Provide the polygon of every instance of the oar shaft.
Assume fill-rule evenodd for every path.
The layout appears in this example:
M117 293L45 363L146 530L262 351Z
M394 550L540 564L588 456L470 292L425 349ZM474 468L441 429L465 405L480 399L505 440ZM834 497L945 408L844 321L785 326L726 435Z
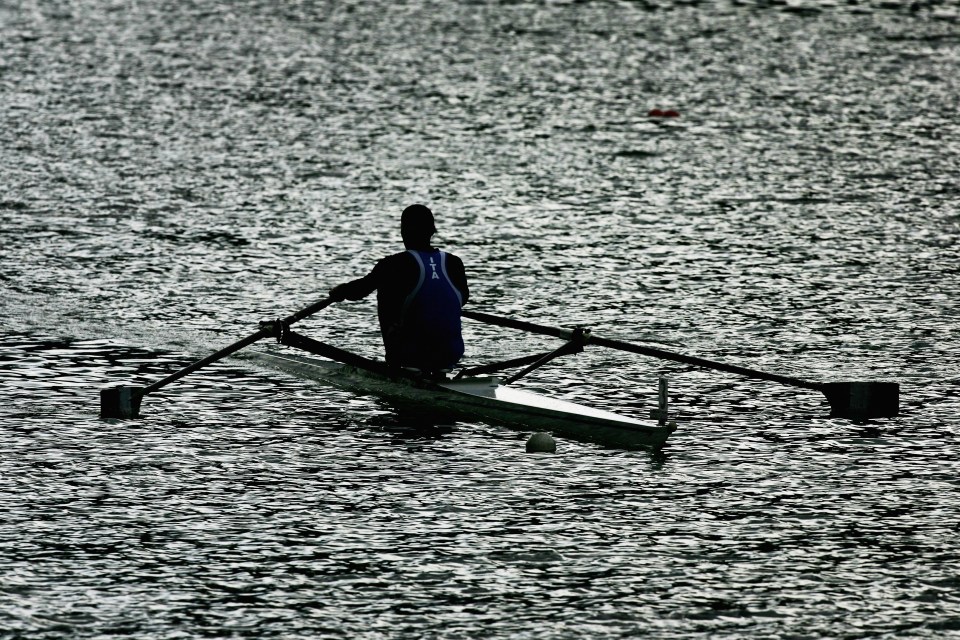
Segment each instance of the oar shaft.
M672 352L660 349L595 336L590 339L590 343L611 348L711 369L742 375L748 377L776 382L791 386L806 388L816 390L821 390L822 384L782 375L701 358Z
M269 335L268 330L263 329L190 365L144 388L143 393L148 394L153 392L195 371L227 356Z
M270 328L264 327L257 332L210 355L144 388L142 394L149 394L195 371L221 359L271 334ZM333 298L325 298L279 321L286 325L292 324L322 310L334 302Z
M145 387L130 385L119 385L101 389L100 417L106 419L126 419L138 417L142 399L147 395L191 373L231 354L269 335L282 335L285 331L275 325L289 325L317 312L335 302L329 297L313 304L284 319L269 323L254 334L240 340Z
M789 376L785 376L690 356L650 347L604 338L591 334L588 343L606 347L707 368L743 375L748 377L768 380L792 386L818 390L822 390L822 384L807 381ZM463 310L461 316L490 324L547 335L569 340L574 334L573 330L562 329L471 310Z

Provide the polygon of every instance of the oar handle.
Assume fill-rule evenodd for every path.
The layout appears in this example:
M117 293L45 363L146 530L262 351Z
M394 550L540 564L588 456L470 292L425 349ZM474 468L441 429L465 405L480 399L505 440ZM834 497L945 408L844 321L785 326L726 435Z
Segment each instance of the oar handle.
M661 349L599 337L592 333L586 343L683 363L743 375L748 377L768 380L792 386L818 390L822 390L823 385L788 376L780 375L672 352ZM489 324L533 332L569 340L574 336L574 330L562 329L471 310L462 310L461 316Z
M551 327L505 317L495 315L483 312L479 312L465 309L461 311L461 316L489 324L533 332L569 340L573 334L573 330Z

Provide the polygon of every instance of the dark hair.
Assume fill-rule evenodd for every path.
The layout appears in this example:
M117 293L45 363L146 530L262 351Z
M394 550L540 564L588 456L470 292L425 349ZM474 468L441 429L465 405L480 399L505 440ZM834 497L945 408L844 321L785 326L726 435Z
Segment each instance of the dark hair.
M424 205L420 204L414 204L404 209L401 216L401 234L428 238L436 232L434 217L432 211Z

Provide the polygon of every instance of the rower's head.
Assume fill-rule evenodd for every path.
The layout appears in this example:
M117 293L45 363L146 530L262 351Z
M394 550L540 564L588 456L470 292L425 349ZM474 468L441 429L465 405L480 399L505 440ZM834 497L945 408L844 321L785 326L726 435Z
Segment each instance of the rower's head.
M403 210L401 218L401 235L405 246L409 249L427 248L430 244L430 239L436 230L433 212L423 204L414 204Z

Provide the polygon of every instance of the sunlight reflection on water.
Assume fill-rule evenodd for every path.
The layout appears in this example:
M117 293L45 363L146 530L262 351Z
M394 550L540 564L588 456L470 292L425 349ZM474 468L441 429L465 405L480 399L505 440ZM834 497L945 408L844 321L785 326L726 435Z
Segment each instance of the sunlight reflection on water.
M11 637L525 637L863 637L941 637L960 628L956 533L960 520L954 460L960 376L957 325L958 38L950 4L713 3L696 7L663 3L278 3L244 0L219 5L58 3L0 9L4 189L0 196L2 447L0 627ZM558 362L522 383L528 388L645 418L656 402L656 378L666 374L679 427L662 452L623 452L562 440L556 456L527 456L524 433L478 422L415 430L384 402L277 375L240 360L225 361L147 398L139 422L99 422L96 392L105 383L150 381L252 332L258 320L292 312L399 247L397 211L421 199L437 210L441 244L465 258L474 295L472 307L553 325L587 324L603 335L813 380L889 379L901 382L901 418L860 424L830 418L818 393L598 349ZM372 301L338 305L298 325L303 332L374 357L380 348ZM477 363L553 348L556 341L467 323L468 362ZM653 107L679 109L680 119L650 120Z

